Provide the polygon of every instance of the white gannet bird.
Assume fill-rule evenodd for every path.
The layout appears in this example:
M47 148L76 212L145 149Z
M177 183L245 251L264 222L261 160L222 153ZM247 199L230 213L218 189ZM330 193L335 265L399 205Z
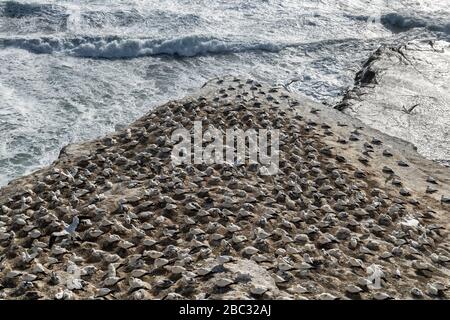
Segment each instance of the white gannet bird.
M78 216L74 216L70 225L66 226L62 231L53 232L49 240L49 248L51 248L56 240L59 238L66 237L72 238L80 222L80 220Z
M26 263L27 264L31 262L38 256L40 252L39 251L35 251L30 254L27 250L25 250L20 254L22 262Z

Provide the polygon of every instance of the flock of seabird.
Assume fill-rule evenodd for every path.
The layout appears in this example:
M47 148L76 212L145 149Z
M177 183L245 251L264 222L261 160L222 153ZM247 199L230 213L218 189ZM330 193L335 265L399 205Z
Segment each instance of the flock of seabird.
M425 162L411 161L380 135L345 118L339 119L327 115L326 107L312 106L282 88L268 86L252 80L228 77L211 81L196 95L160 106L124 130L98 140L65 148L54 165L14 181L0 190L0 299L379 299L445 299L448 295L450 250L447 232L450 204L449 172L442 169L436 177L426 172ZM171 133L180 126L191 130L194 120L202 120L203 127L227 128L235 126L244 129L280 129L280 158L278 175L263 175L256 164L186 164L174 166L171 161Z

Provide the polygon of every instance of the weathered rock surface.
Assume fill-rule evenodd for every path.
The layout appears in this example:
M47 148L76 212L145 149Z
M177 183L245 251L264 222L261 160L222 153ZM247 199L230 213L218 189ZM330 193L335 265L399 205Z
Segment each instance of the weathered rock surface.
M446 41L439 41L425 40L423 41L414 41L394 47L381 47L370 57L356 77L354 87L346 93L342 101L336 108L387 134L403 139L415 145L419 153L428 158L449 164L450 154L450 145L449 141L450 133L450 43Z

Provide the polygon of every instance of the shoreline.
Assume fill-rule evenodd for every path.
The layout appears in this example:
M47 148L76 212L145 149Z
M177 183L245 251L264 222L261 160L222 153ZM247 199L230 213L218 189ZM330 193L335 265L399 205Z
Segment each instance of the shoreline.
M341 102L333 107L360 120L367 125L384 132L389 135L403 139L412 143L423 156L449 167L450 163L450 144L447 139L450 133L447 123L450 123L450 97L447 83L450 79L446 70L447 66L450 62L450 42L442 40L417 40L394 46L382 46L372 54L356 75L354 85L344 95Z

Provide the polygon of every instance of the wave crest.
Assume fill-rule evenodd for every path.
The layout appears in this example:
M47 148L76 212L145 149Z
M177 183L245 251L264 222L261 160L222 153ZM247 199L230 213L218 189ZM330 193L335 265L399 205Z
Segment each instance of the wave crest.
M380 22L387 28L395 32L400 32L409 30L415 28L426 28L431 31L443 32L450 35L450 23L449 23L438 18L424 17L408 16L402 15L398 13L390 13L381 16Z
M233 53L248 51L264 51L277 52L286 46L272 43L247 43L236 41L223 40L209 37L192 35L183 37L166 40L142 39L126 39L118 37L80 37L68 39L63 39L54 37L28 38L7 38L0 40L0 44L4 47L11 47L23 49L35 53L61 53L80 57L104 59L127 59L139 57L165 54L169 55L187 57L208 54Z

